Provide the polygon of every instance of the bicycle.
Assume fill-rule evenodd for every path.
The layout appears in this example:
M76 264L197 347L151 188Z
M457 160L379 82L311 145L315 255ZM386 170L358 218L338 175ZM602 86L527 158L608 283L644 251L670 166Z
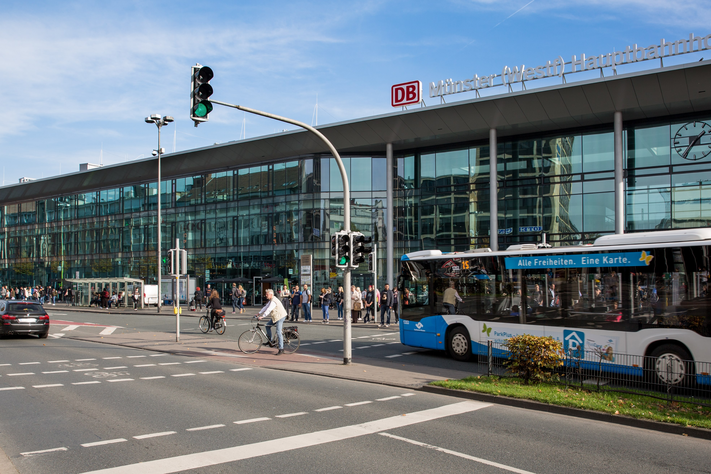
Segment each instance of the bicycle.
M257 353L263 345L268 345L271 347L278 347L278 343L276 331L274 332L272 340L270 341L264 329L266 326L262 324L257 320L255 326L251 329L244 331L239 337L238 342L238 346L241 351L247 354ZM298 332L298 326L282 327L283 342L284 341L283 349L284 353L294 353L298 348L300 344L300 336ZM255 316L251 319L257 319Z
M217 316L214 324L211 324L210 310L208 308L207 314L201 317L198 324L199 328L202 333L206 333L210 331L210 329L214 329L216 333L220 335L224 334L226 327L226 322L223 316Z

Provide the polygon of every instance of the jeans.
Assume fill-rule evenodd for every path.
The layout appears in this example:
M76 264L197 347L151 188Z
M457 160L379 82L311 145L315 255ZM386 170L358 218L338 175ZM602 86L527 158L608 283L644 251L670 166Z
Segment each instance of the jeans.
M237 300L238 302L238 299L233 297L232 300L232 305L233 313L235 313L236 308L238 305Z
M455 314L455 310L454 305L447 303L443 303L443 308L446 309L448 314Z
M310 321L312 320L311 315L311 307L310 303L302 303L302 308L304 317L304 321Z
M343 307L343 302L338 302L340 303L337 303L338 318L339 320L343 319L344 312Z
M237 306L240 310L241 312L244 308L244 304L243 303L244 299L241 295L238 299L237 297Z
M329 319L329 306L327 305L323 305L322 307L323 315L323 319L324 321L328 321Z
M298 321L299 317L299 306L298 304L296 305L292 305L292 309L291 318L293 320Z
M381 306L380 311L380 323L381 325L386 324L390 325L390 307L386 306ZM385 313L387 313L387 322L385 322Z
M365 317L364 315L363 322L366 323L370 321L370 315L372 311L373 315L373 321L375 321L375 311L373 306L372 304L366 308Z
M270 320L266 325L266 330L267 336L270 341L272 340L271 329L272 326L276 326L277 335L278 341L278 349L283 351L283 336L282 332L284 319L286 318L282 318L275 322Z

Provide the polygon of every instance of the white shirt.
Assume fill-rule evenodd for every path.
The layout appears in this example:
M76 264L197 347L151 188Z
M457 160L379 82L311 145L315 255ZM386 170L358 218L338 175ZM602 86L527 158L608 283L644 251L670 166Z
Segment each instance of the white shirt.
M268 304L262 308L258 314L259 315L269 314L275 309L276 303L275 304L274 299L272 296L272 299L270 299Z

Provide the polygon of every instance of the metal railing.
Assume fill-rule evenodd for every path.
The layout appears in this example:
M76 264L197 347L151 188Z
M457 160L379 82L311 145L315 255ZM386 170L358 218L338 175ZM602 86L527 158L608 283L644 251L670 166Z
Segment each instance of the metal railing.
M674 357L655 357L621 354L598 350L586 351L568 351L565 357L563 366L555 373L560 381L567 386L577 386L591 391L624 393L650 397L671 402L684 402L711 407L711 362L689 361ZM510 371L505 364L510 354L504 344L488 341L487 346L480 346L475 355L479 372L504 377L513 377L519 375Z

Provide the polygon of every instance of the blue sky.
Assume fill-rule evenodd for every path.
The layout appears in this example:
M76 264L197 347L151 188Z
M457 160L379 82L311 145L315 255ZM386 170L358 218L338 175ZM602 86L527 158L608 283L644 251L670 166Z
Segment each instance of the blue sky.
M703 37L711 33L711 2L671 2L667 0L459 0L422 1L378 0L349 2L252 0L195 2L4 0L0 10L0 69L6 102L0 134L0 160L4 185L15 184L20 177L42 178L78 171L80 163L91 162L107 165L147 158L157 146L156 126L144 123L144 117L154 113L174 116L175 122L163 128L162 144L168 153L248 138L272 134L294 127L216 105L208 123L195 128L189 118L190 66L197 62L214 68L214 99L239 104L315 124L315 107L318 102L318 125L393 112L390 102L391 85L420 79L427 106L440 102L427 96L429 82L498 73L507 65L537 66L560 55L568 62L573 54L595 55L617 51L635 43L645 46L688 37L691 32ZM666 65L697 61L704 55L696 53L664 61ZM474 98L473 92L447 96L447 102ZM644 69L658 67L658 61L649 61Z

